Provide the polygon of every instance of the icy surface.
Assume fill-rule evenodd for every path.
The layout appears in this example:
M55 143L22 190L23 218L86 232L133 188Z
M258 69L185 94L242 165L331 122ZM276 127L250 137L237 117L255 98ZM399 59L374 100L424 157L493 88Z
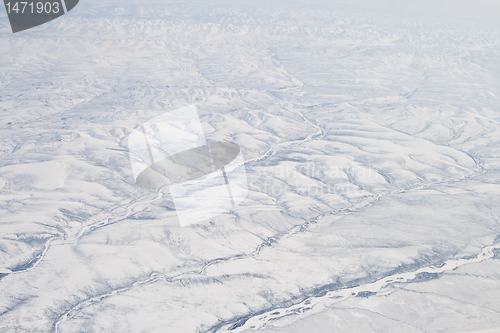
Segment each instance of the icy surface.
M81 0L76 8L56 21L12 35L5 12L0 10L0 332L308 332L497 332L500 327L500 220L500 5L495 1L415 1L404 5L391 1L326 3L321 1L252 2L180 1ZM128 138L133 129L151 119L187 105L196 105L207 142L232 142L240 146L248 178L248 197L231 211L202 223L180 228L169 190L149 191L136 186L128 153Z

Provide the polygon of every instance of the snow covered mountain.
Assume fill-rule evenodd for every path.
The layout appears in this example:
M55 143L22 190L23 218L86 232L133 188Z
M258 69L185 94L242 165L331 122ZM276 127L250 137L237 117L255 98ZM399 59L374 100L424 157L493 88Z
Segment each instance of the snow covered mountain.
M320 1L178 1L82 0L71 12L39 27L13 34L5 10L0 13L0 332L500 332L500 54L500 5L493 1L466 2ZM128 138L133 129L152 118L188 105L196 105L207 142L232 142L241 147L248 179L248 197L230 212L181 228L168 189L150 190L136 186L130 164Z

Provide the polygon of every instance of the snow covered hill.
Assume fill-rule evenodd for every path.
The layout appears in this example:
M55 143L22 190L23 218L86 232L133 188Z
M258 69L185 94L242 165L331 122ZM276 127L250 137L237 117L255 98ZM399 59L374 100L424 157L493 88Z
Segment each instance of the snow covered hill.
M464 332L500 329L500 216L500 42L499 5L493 1L423 1L403 4L387 1L264 1L248 2L83 0L69 13L40 27L12 34L5 11L0 11L0 332L321 332ZM249 184L248 198L228 213L181 229L168 188L152 191L135 186L126 140L134 128L150 119L186 105L196 105L207 141L234 142L242 148Z

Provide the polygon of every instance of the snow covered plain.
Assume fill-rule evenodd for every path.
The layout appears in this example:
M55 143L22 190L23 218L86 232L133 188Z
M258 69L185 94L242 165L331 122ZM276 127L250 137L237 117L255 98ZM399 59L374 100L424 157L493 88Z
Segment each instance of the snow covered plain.
M83 0L71 13L40 27L12 35L5 12L0 10L0 332L305 332L496 332L500 330L500 49L499 6L494 2L373 2L238 2L112 1ZM207 140L238 143L245 157L250 190L247 199L230 213L180 229L168 191L148 191L135 186L128 156L127 136L137 125L167 111L196 103Z

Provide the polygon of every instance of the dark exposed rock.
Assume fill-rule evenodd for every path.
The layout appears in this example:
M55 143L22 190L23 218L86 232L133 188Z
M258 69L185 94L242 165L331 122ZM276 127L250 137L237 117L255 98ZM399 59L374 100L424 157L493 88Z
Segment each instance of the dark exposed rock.
M409 281L410 282L423 282L435 279L437 279L442 275L439 273L435 273L424 272L416 274L415 278Z
M366 298L377 294L376 292L366 291L362 291L360 292L355 296L358 297L366 297Z

